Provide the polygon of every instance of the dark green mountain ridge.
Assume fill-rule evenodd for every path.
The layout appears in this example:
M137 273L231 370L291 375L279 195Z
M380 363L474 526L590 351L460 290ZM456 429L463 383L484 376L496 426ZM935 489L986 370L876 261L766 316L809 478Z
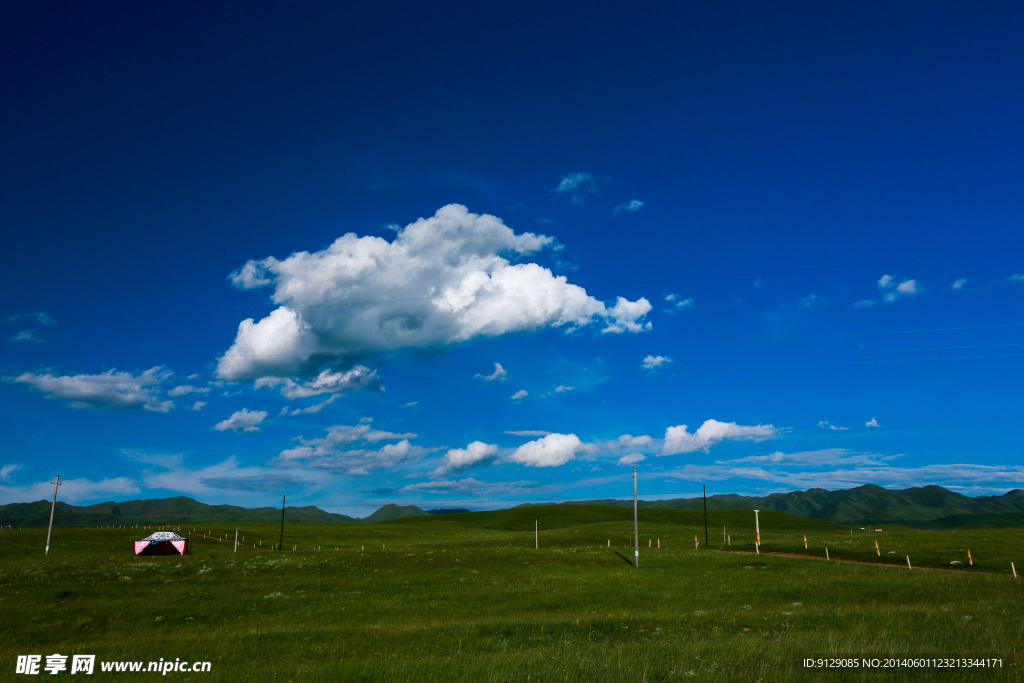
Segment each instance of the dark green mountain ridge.
M186 496L161 499L135 500L117 503L106 502L88 506L76 506L58 501L54 517L54 527L81 527L115 525L193 523L212 523L277 522L281 519L281 508L247 508L229 505L207 505ZM386 505L365 519L327 512L314 506L286 506L285 515L287 522L346 523L370 523L414 515L426 515L424 511L414 506ZM0 506L0 524L26 528L48 526L51 501L37 501L32 503L17 503Z
M863 526L884 524L933 529L978 528L1014 528L1024 526L1024 491L1016 489L1001 495L970 497L937 486L892 490L873 485L866 485L847 490L812 489L756 497L733 494L708 496L708 510L768 510L803 516L837 524ZM88 506L76 506L58 501L54 521L56 527L75 527L136 524L276 522L282 517L280 508L247 508L229 505L208 505L187 497L100 503ZM429 515L427 511L412 505L387 504L363 519L328 512L313 506L285 508L287 522L352 523L372 523ZM49 521L50 501L41 500L31 503L16 503L0 506L0 524L18 527L45 527ZM699 497L638 502L642 509L702 510L705 499ZM631 507L634 501L608 499L562 503L558 505ZM536 504L526 504L511 509L524 511ZM452 511L451 515L458 516L467 513Z
M875 485L864 485L853 489L832 491L821 489L772 494L764 497L750 497L733 494L708 496L707 501L708 510L741 509L764 509L796 514L841 524L866 526L870 524L897 524L920 528L946 528L934 526L938 520L957 516L951 524L970 526L992 516L1002 516L997 523L994 519L989 524L1009 524L1020 520L1012 515L1024 513L1024 491L1016 489L1001 495L969 497L935 485L898 490L888 489ZM701 509L705 499L698 497L655 501L639 501L638 506L646 508ZM594 500L573 502L577 504L632 506L633 500Z

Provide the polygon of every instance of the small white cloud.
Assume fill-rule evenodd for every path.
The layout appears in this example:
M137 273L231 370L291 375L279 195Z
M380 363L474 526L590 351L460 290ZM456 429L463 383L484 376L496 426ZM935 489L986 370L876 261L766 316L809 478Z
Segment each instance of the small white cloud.
M669 303L670 307L664 312L673 313L686 309L691 309L694 305L694 298L683 298L679 295L670 293L664 296L665 301Z
M55 376L51 374L40 375L25 373L17 377L13 381L27 384L36 390L48 393L48 398L56 398L71 401L71 406L78 409L90 407L126 410L140 409L157 412L167 412L174 407L173 401L161 401L157 395L160 383L174 374L158 365L137 375L112 369L100 375Z
M260 431L258 426L267 416L267 411L251 411L247 409L243 409L232 414L230 418L220 422L215 425L214 429L221 431L232 430L250 433Z
M433 472L434 476L442 475L451 471L465 468L493 460L498 454L498 445L488 444L475 440L464 449L450 449L446 454L440 466Z
M169 455L148 453L131 449L121 449L121 453L130 459L147 464L155 465L164 469L173 469L181 466L183 458L180 454Z
M11 341L25 343L43 343L43 340L36 336L32 330L22 330L12 336Z
M826 300L820 296L812 293L796 301L798 305L804 308L811 309L817 307L815 306L827 305Z
M569 197L571 202L576 205L583 205L585 195L592 195L597 193L597 185L596 180L593 174L588 172L578 172L568 174L562 177L557 187L552 190L554 193Z
M867 427L880 427L879 423L878 423L876 418L873 417L872 419L865 423L866 428Z
M954 282L951 286L952 289L957 290L962 290L967 282L967 278L961 278Z
M827 421L819 421L818 426L819 428L832 430L833 431L845 431L849 429L848 427L842 427L832 424Z
M570 192L578 188L582 185L593 182L593 174L586 172L569 173L563 176L558 186L552 191L560 193Z
M21 468L21 466L17 464L9 464L0 468L0 480L6 481L10 481L11 477L10 475L16 470Z
M646 460L646 456L642 454L638 453L632 453L623 456L617 460L617 465L632 465L639 462Z
M891 287L894 280L891 275L883 275L878 281L878 287L881 289L887 289Z
M919 291L919 286L915 279L905 280L894 287L891 277L886 287L890 290L883 295L883 302L890 303L895 301L900 298L918 293Z
M853 305L854 308L860 308L873 306L877 303L873 300L862 300L854 302Z
M499 363L495 362L494 365L494 371L489 375L484 375L480 373L475 374L474 378L487 382L500 381L504 381L507 376L507 372Z
M401 494L419 493L428 495L457 496L487 496L491 497L508 496L536 495L540 492L555 490L555 486L542 484L532 481L500 482L483 482L471 477L458 480L444 480L420 482L401 487L394 493Z
M634 199L618 205L614 208L613 213L617 214L623 211L630 212L635 212L640 210L646 203L636 199Z
M519 430L517 431L504 431L505 434L526 437L535 437L550 435L553 432L542 430Z
M421 447L410 444L409 440L418 436L413 433L401 434L372 429L372 418L363 418L359 424L354 426L341 425L330 427L326 437L318 439L300 439L301 445L282 451L275 460L279 463L294 467L298 466L326 470L339 471L354 475L364 475L374 470L392 468L406 461L419 458L430 451ZM401 439L398 443L388 443L378 449L366 448L348 448L357 442L374 443L381 441L391 441Z
M56 325L58 322L45 312L36 312L32 313L22 313L10 315L6 320L11 323L25 320L34 321L36 324L44 326L52 325Z
M509 457L509 461L535 467L550 467L561 466L573 458L575 454L583 448L583 444L575 434L566 434L552 433L540 439L528 442L518 448Z
M362 365L358 365L344 372L329 370L321 371L316 377L303 383L298 383L290 379L270 376L257 379L254 384L255 388L283 385L281 394L290 400L315 396L323 394L357 390L362 388L379 387L379 383L376 371Z
M560 385L553 389L554 393L559 393L570 392L574 390L574 386Z
M1024 274L1016 274L1011 276L1006 280L1013 282L1024 282Z
M620 333L627 331L636 333L649 330L653 327L650 322L643 323L642 320L652 308L651 304L643 297L632 303L621 296L617 298L617 302L608 312L614 321L602 330L603 333Z
M528 396L528 391L521 389L513 394L511 397L512 400L521 400Z
M179 396L191 393L197 393L204 394L210 391L209 387L202 388L189 385L182 385L172 389L167 393L171 396Z
M192 410L197 411L201 411L202 408L206 405L207 405L207 402L203 401L197 401L192 405Z
M302 414L314 414L319 412L326 406L334 402L341 394L333 394L326 399L318 403L302 408L298 408L291 410L290 415L294 416ZM287 412L287 408L282 413Z
M612 442L616 447L624 449L633 449L646 448L650 446L654 443L654 439L647 435L634 436L629 434L619 436L616 442Z
M774 438L779 434L773 425L740 426L735 423L725 423L709 418L694 434L687 433L687 425L681 425L667 428L661 455L668 455L691 452L702 450L706 452L715 444L725 440L747 440L760 441Z
M266 271L260 267L260 263L253 261L249 261L238 270L230 274L228 278L235 287L239 289L254 289L269 285L273 281L268 277L266 277Z
M418 401L411 401L404 404L404 407L412 407L418 405Z
M653 370L665 364L673 362L671 357L647 355L643 360L642 366L646 370Z
M418 437L413 433L400 434L371 428L372 418L363 418L357 426L339 425L330 427L325 438L309 439L299 438L301 445L283 450L276 458L276 462L293 466L299 465L311 468L345 471L350 474L366 474L373 470L394 466L405 460L419 457L428 451L420 447L411 445L408 440ZM361 442L372 444L382 441L401 440L396 444L388 444L376 450L365 447L350 449L351 445Z

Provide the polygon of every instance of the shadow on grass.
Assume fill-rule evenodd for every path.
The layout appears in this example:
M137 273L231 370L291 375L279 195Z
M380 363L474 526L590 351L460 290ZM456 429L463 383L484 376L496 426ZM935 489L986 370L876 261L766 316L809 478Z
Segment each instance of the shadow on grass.
M633 561L628 558L618 551L615 551L615 554L618 556L625 562L631 566L635 566L634 565Z

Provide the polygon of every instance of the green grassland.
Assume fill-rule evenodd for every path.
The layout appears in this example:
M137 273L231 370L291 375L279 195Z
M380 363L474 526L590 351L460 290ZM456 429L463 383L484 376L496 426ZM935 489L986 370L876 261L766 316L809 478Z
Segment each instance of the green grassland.
M98 661L180 659L212 662L211 673L169 673L169 678L212 681L563 681L1003 680L1021 680L1019 653L1024 642L1024 580L1011 577L1010 562L1024 565L1024 532L1018 529L969 531L861 530L774 511L761 513L762 554L753 554L753 514L747 510L709 512L709 544L705 544L701 511L644 508L640 514L641 567L632 566L632 509L562 505L487 512L412 517L369 525L288 524L283 552L269 550L280 534L277 524L252 523L238 529L248 545L240 547L194 535L192 556L134 557L131 543L155 529L55 529L50 557L43 558L46 530L4 529L0 534L0 679L12 678L18 654L96 654ZM848 655L1001 656L1002 669L890 671L809 671L799 668L801 657ZM195 527L202 534L234 538L234 525ZM958 571L922 571L926 567L950 569L953 561L963 562ZM823 561L825 546L833 558L870 564ZM538 520L540 549L535 549L534 520ZM156 674L119 674L128 679ZM723 525L732 545L723 545ZM967 547L976 564L967 567ZM905 569L908 553L916 570ZM806 559L771 552L806 554Z

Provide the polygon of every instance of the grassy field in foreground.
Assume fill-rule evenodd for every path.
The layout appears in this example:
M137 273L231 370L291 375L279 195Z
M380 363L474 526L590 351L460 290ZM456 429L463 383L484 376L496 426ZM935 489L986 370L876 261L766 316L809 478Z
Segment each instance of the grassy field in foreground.
M373 525L296 524L286 527L284 553L266 549L279 538L276 525L253 524L239 530L248 543L264 541L259 549L194 537L193 554L185 557L133 557L131 543L153 529L55 530L50 558L42 558L46 530L0 531L0 679L13 679L17 654L96 654L98 661L180 659L212 662L210 674L170 673L171 678L211 681L398 681L811 680L825 677L860 681L864 671L805 671L798 664L803 656L867 655L1002 656L1002 670L871 672L871 680L1021 680L1018 658L1024 638L1024 582L1009 575L1009 561L1024 562L1024 532L860 531L781 513L761 514L762 550L800 553L807 532L810 554L821 555L826 544L832 557L899 564L908 553L916 566L946 567L963 560L962 572L932 572L751 554L754 516L747 511L709 514L710 548L733 552L706 552L702 513L676 510L642 510L640 568L631 567L632 510L557 506L397 520ZM197 532L233 537L234 527L196 528ZM540 549L534 549L534 519L540 522ZM973 570L966 567L966 547L976 559ZM722 546L722 525L733 545ZM876 537L884 555L873 553Z

